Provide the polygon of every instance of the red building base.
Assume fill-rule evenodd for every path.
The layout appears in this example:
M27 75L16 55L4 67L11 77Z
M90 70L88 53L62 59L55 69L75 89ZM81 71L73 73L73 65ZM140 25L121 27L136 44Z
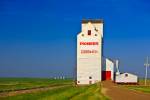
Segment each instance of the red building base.
M111 80L111 71L102 71L102 80Z

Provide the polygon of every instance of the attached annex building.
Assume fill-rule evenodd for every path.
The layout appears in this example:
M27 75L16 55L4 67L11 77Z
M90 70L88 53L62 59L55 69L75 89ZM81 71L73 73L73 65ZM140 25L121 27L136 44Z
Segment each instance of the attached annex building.
M138 80L138 76L135 75L130 73L121 73L123 74L116 75L115 79L116 77L115 82L118 84L129 84L127 83L137 84Z

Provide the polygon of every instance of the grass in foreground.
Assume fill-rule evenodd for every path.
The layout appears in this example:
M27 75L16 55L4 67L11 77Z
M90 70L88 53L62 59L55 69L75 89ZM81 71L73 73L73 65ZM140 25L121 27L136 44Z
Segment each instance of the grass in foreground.
M67 79L63 80L57 80L45 78L0 78L0 92L12 91L17 90L24 89L28 89L42 87L52 86L56 86L66 84L72 84L72 80Z
M80 86L76 87L71 85L72 86L66 86L57 88L50 90L44 91L33 93L23 94L9 97L3 98L1 99L4 100L108 100L101 92L101 87L99 82L98 84L96 84L88 86Z

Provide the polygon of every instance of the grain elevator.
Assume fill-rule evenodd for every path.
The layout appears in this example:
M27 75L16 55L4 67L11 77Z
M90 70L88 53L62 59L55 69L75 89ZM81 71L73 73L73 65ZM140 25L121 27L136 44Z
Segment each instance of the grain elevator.
M77 84L92 84L102 80L102 61L102 48L103 30L103 20L97 19L95 20L82 20L81 31L77 36Z

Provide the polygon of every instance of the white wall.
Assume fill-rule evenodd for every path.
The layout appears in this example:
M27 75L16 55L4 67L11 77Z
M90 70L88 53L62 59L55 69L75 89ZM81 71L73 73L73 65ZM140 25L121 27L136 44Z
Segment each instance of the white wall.
M78 33L77 40L77 82L79 81L81 82L76 84L89 84L89 81L92 81L92 84L98 81L101 81L101 69L102 61L101 63L102 55L101 57L102 53L102 34L104 33L100 33L103 31L96 31L92 23L82 24L82 31L79 35ZM98 45L80 45L80 42L98 42ZM98 52L96 53L81 53L81 50L95 50ZM88 36L87 33L88 30L91 30L91 36ZM89 79L90 75L92 78L93 79ZM101 24L102 24L101 22L100 24L100 25L97 26L102 26ZM103 28L102 27L100 28L99 29L99 30ZM84 34L84 36L81 35ZM94 35L97 34L97 36Z
M101 35L103 38L103 23L93 23L89 22L88 24L86 23L82 23L82 27L81 25L82 29L82 33L83 32L87 30L92 27L94 29L95 31L95 27ZM92 23L92 26L91 25Z
M116 75L116 79L115 82L118 83L137 83L138 81L138 77L135 75L128 73L125 73L121 74L117 76ZM129 75L126 77L125 74Z
M114 65L113 61L110 60L106 58L106 71L111 71L111 80L114 80Z

